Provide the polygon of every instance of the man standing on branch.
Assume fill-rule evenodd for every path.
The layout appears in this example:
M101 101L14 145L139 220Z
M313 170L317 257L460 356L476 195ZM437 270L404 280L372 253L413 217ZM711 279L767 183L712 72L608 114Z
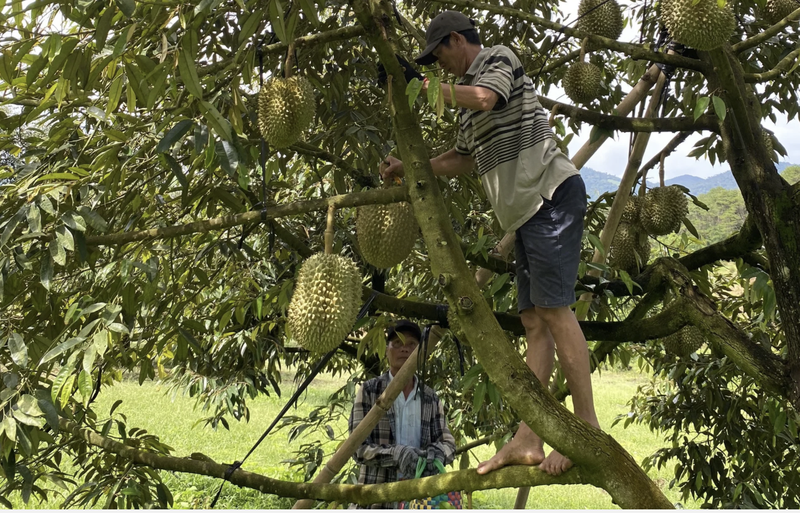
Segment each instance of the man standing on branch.
M557 147L545 112L537 98L532 81L525 73L520 61L510 49L501 45L483 49L473 20L458 12L446 11L434 18L426 32L426 49L415 59L418 64L428 65L438 61L444 70L462 78L454 89L456 103L459 108L459 130L455 148L431 160L434 175L452 176L470 172L476 167L502 229L516 232L518 307L526 333L528 366L545 386L550 381L556 351L572 394L576 416L599 428L593 402L588 347L576 317L569 306L575 302L574 285L577 277L586 204L585 186L577 169ZM492 458L478 465L479 475L513 464L537 465L551 475L559 475L573 465L569 459L553 450L545 459L542 440L523 422L513 439ZM390 156L380 167L383 179L404 176L403 163ZM451 102L451 87L442 83L441 92L446 102ZM428 88L427 79L423 84L423 92Z

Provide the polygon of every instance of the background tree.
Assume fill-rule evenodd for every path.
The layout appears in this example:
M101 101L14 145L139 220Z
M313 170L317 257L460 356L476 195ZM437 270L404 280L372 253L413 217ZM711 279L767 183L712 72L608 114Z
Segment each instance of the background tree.
M410 111L406 86L391 54L414 54L427 20L444 8L460 8L479 21L484 43L511 46L535 79L562 138L586 122L595 126L590 145L616 131L709 131L696 150L713 158L726 157L742 192L748 219L726 239L689 253L667 246L662 255L680 258L653 260L637 277L590 261L613 199L609 194L590 205L580 290L593 292L583 327L598 363L639 353L674 381L674 391L643 390L632 408L655 427L669 426L679 448L653 457L657 464L675 456L682 462L676 474L682 489L715 505L797 505L779 494L795 465L800 379L798 216L795 189L778 175L761 135L760 120L779 112L794 120L798 113L798 8L776 24L765 20L763 4L745 0L733 3L738 22L730 42L713 51L682 55L668 53L658 42L657 11L642 4L630 4L625 17L642 27L643 46L589 35L595 58L602 57L603 95L584 109L546 99L577 55L584 34L562 25L558 2L521 2L512 7L461 0L403 3L394 17L389 4L260 1L120 2L11 2L0 10L5 31L0 67L4 106L0 146L16 163L3 167L0 230L0 341L3 490L45 496L60 479L77 484L68 502L126 507L169 503L158 468L222 476L225 466L172 456L165 442L93 407L94 398L131 371L143 382L158 379L188 393L208 410L211 427L249 418L248 400L281 390L279 367L291 363L304 376L315 362L286 335L284 320L299 263L321 248L327 205L337 204L335 251L353 258L364 273L365 299L385 281L369 316L358 324L325 369L350 378L328 416L345 413L354 383L376 372L385 344L382 331L391 313L442 322L444 306L467 296L475 308L457 308L470 345L463 355L470 372L461 379L455 345L440 345L431 378L450 401L453 431L469 438L497 433L520 417L579 465L561 482L588 482L604 488L622 505L663 506L663 497L614 440L580 424L536 384L519 358L496 357L516 353L522 326L512 313L516 292L508 264L488 254L502 236L476 177L448 181L431 177L423 158L453 146L455 112L433 97L417 100ZM412 199L423 236L410 258L381 276L360 259L351 206ZM282 150L263 145L257 128L255 95L262 81L283 74L289 66L308 78L316 91L316 120L304 140ZM239 469L230 479L278 495L370 501L370 493L421 496L453 486L440 478L385 487L388 492L346 492L259 478ZM675 66L659 119L625 118L615 111L632 85L656 83L648 61ZM687 323L697 326L707 339L702 358L675 359L650 341L673 334ZM409 173L407 188L378 190L377 165L390 150L421 165ZM456 473L464 489L546 483L536 470L509 469L487 479ZM760 426L746 439L714 419L717 410ZM497 272L487 289L479 293L463 257ZM708 445L687 443L687 418L695 430L708 429L706 444L730 443L709 459ZM693 418L664 399L697 390L708 398L691 405ZM395 78L390 92L375 81L378 58ZM756 441L770 448L759 456L776 455L767 467L746 454ZM761 398L752 404L712 390L730 388ZM67 476L59 465L72 458L81 474ZM732 278L719 275L724 262L735 262ZM577 454L582 447L597 447L597 453ZM732 282L748 292L737 296Z

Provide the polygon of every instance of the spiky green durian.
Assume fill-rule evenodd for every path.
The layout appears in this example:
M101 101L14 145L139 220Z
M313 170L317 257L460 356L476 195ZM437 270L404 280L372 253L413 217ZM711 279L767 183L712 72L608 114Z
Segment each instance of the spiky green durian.
M623 19L620 7L616 0L609 0L604 3L604 0L581 0L578 13L580 17L577 23L577 28L587 33L601 36L616 40L620 36L623 29Z
M780 21L797 9L800 8L800 4L795 0L767 0L766 9L766 15L767 19L770 23L774 24Z
M292 336L302 347L316 353L329 352L340 345L353 327L360 307L362 290L361 279L358 269L353 261L340 255L318 253L308 258L303 264L299 272L293 296L288 309L288 321Z
M708 51L719 47L732 37L735 27L735 18L731 7L727 1L721 8L718 0L663 0L661 10L661 20L674 40L682 44L698 50Z
M409 202L401 202L391 204L367 205L358 208L356 223L356 232L361 252L366 261L378 268L387 268L395 266L404 260L410 253L418 236L419 228Z
M629 197L622 214L621 221L624 222L635 225L639 224L639 220L642 202L639 196L634 195Z
M576 62L569 66L563 80L563 86L568 97L576 103L588 103L592 101L600 95L602 74L600 68L591 63L583 62Z
M308 80L300 76L293 76L289 78L274 77L268 80L262 88L259 94L259 127L262 135L269 144L277 148L286 147L297 142L313 120L315 112L315 102L313 88Z
M679 230L683 219L688 214L688 201L681 188L674 186L652 188L647 192L641 208L640 219L642 227L651 235L665 235Z
M695 352L701 348L705 341L704 337L698 328L694 326L687 325L680 330L662 339L665 350L665 352L672 355L685 357Z
M611 244L609 259L609 264L613 267L619 269L624 270L630 274L637 274L646 264L649 259L650 253L650 245L646 234L636 225L625 222L620 222Z

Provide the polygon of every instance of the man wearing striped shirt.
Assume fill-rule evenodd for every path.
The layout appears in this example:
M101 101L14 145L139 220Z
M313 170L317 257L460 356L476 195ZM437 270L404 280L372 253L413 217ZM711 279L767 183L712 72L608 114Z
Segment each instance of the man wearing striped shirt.
M527 77L518 58L505 45L483 48L473 21L457 11L444 11L432 21L426 33L426 49L415 59L418 64L427 65L438 61L442 69L462 78L454 88L460 126L455 148L431 160L434 175L456 176L476 169L502 229L516 232L518 308L526 332L528 365L543 384L549 382L557 352L571 391L576 415L599 428L593 402L588 350L585 338L570 305L575 302L574 286L577 277L586 204L585 186L579 173L570 160L558 149L549 126L546 113L538 101L531 79ZM503 466L517 464L536 465L551 475L559 475L573 465L569 459L555 451L545 457L542 440L523 422L514 438L491 459L478 465L478 473L483 474ZM402 161L389 156L380 169L384 179L404 175ZM451 102L451 87L445 83L440 91L446 102Z

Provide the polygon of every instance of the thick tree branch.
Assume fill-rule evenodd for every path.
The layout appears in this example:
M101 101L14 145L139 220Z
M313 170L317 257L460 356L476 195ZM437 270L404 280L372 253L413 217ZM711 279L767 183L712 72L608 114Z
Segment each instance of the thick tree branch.
M625 54L635 59L641 59L668 64L678 67L705 72L709 66L699 60L671 54L653 52L638 45L620 42L607 38L595 35L585 34L575 29L533 15L527 12L508 7L503 7L474 0L434 0L438 3L441 3L476 9L496 14L504 15L527 21L542 28L558 31L568 36L581 39L588 38L594 47L604 47Z
M732 48L735 53L739 53L756 46L768 40L782 31L796 20L800 19L800 9L797 9L784 19L773 25L762 32L754 36L732 46Z
M267 221L281 217L300 214L316 210L327 209L331 204L337 208L354 207L371 204L384 204L409 200L406 189L401 187L394 187L387 189L377 189L320 199L290 203L285 205L272 206L263 211L252 211L240 214L221 217L179 225L145 230L134 232L126 232L86 237L87 245L117 245L140 241L155 239L166 239L194 233L204 233L252 223Z
M719 124L715 116L703 115L695 121L690 117L662 118L633 118L615 115L608 115L552 100L542 96L538 96L541 103L548 111L557 108L556 113L570 117L573 121L586 122L600 128L608 130L618 130L624 132L689 132L706 130L719 133Z
M744 78L745 82L752 83L763 82L776 79L781 75L788 72L792 67L800 55L800 46L785 57L772 69L766 72L760 73L745 73Z
M480 477L475 470L463 470L426 478L401 481L393 483L372 485L353 485L302 483L278 480L240 469L235 470L228 481L238 486L257 490L263 493L300 499L313 499L327 502L354 503L363 505L429 497L455 490L472 491L524 486L543 486L557 484L583 484L581 469L575 468L558 477L552 477L535 467L513 466ZM90 444L139 464L146 465L154 469L208 476L223 479L229 465L219 464L209 460L199 460L162 455L136 449L110 439L63 418L59 421L61 429L78 437Z

